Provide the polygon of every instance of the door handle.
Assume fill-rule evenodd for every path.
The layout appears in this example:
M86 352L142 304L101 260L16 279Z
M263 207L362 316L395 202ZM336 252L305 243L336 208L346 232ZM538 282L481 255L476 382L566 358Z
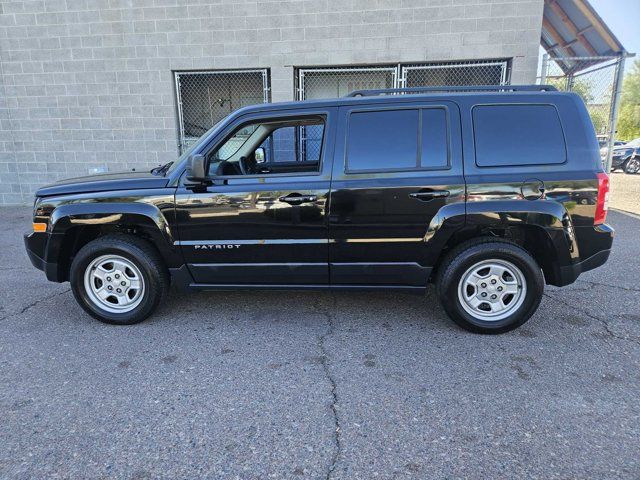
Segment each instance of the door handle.
M446 190L434 190L432 191L418 192L410 193L408 197L423 201L429 201L435 198L445 198L450 195L450 191Z
M316 195L308 195L290 194L288 195L279 197L279 201L291 204L292 205L298 205L304 203L314 202L318 199Z

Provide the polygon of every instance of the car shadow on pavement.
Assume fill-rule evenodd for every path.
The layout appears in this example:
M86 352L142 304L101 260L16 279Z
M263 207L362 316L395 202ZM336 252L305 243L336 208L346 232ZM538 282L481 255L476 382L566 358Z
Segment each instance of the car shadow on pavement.
M417 294L396 292L298 291L261 290L255 291L209 291L188 293L172 290L167 300L151 321L160 323L173 322L196 324L200 321L223 321L240 319L253 322L281 322L305 324L308 316L331 316L341 323L357 323L361 325L380 326L393 324L397 327L403 325L438 331L460 330L448 318L440 306L435 295L434 289L430 286L425 293Z

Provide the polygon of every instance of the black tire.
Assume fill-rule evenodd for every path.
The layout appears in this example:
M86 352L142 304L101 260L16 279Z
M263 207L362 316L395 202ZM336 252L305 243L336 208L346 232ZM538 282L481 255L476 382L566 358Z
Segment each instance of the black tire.
M507 332L516 328L525 323L538 308L544 291L544 278L540 267L528 252L513 243L493 238L483 238L469 241L458 246L446 255L439 269L436 281L437 292L442 305L449 316L454 322L463 328L474 333L491 334L497 334ZM474 316L465 309L459 297L459 285L467 271L481 262L494 260L516 266L522 275L527 292L517 301L521 304L514 303L514 310L505 317L497 320L488 320Z
M121 234L113 234L98 238L83 246L75 256L70 269L70 282L73 293L77 301L84 310L93 317L103 322L116 325L129 325L141 322L154 312L168 292L170 284L168 272L161 258L153 246L144 240L133 236ZM106 255L114 255L122 257L132 263L138 270L142 278L143 284L137 305L132 310L124 312L111 312L102 308L96 301L92 300L85 285L85 273L88 267L97 259Z
M627 174L637 174L640 170L640 158L636 157L633 157L626 162L624 166L624 172Z

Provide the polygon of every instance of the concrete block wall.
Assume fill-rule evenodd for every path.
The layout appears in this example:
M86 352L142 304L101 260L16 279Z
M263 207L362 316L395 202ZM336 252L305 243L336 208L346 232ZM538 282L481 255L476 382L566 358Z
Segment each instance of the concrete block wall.
M535 78L544 0L19 0L3 0L0 4L0 204L30 203L35 187L62 178L86 174L93 168L107 167L111 171L134 168L145 169L176 158L178 138L173 70L271 68L272 101L292 100L294 93L294 67L303 66L366 64L495 58L512 58L512 83L531 83Z

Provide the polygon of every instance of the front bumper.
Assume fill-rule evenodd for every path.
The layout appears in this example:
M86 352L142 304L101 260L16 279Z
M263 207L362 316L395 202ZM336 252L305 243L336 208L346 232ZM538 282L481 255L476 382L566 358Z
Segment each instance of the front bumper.
M43 233L29 233L24 235L24 241L27 254L33 266L44 272L48 280L56 282L62 282L59 271L57 262L51 262L46 260L46 248L49 238L49 234Z

